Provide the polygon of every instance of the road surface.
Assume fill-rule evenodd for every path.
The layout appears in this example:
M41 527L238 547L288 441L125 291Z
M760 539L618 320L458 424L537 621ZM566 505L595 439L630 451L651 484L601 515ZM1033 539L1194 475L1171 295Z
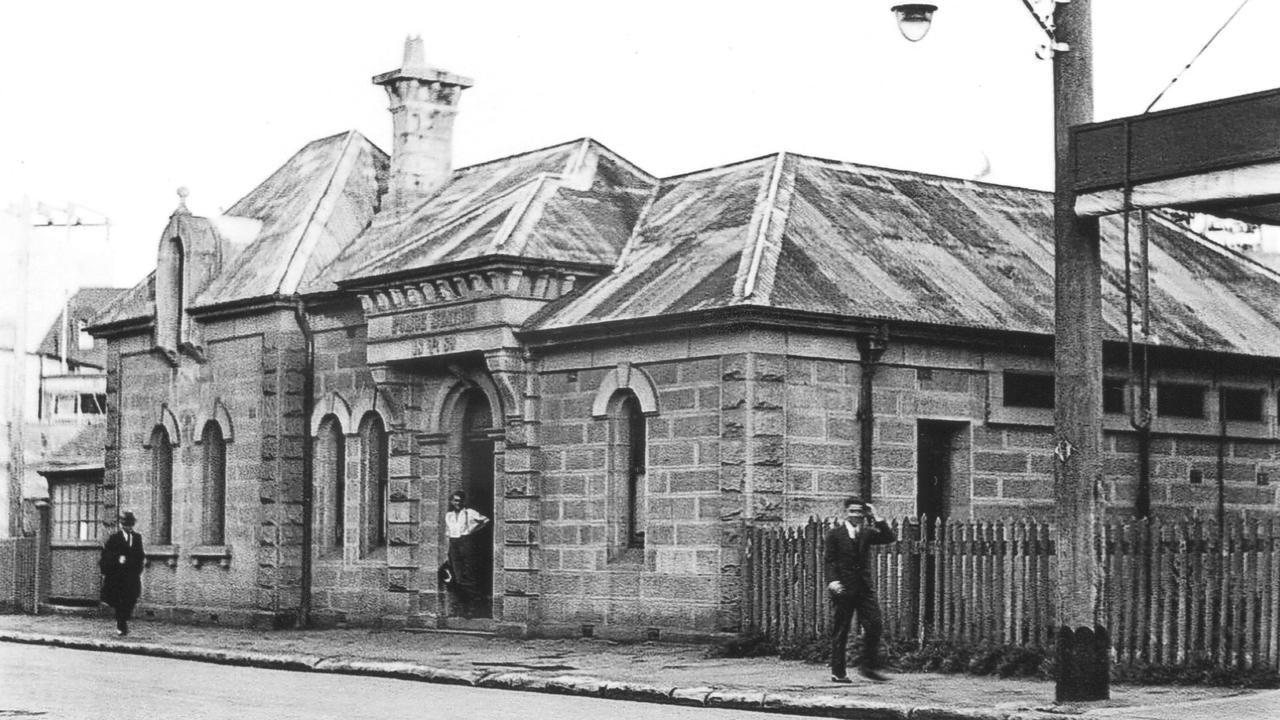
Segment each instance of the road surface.
M160 718L257 720L391 718L414 718L484 720L537 720L555 718L629 720L743 720L743 712L425 683L365 677L246 668L140 656L29 645L0 643L0 718L35 718L41 720L126 720ZM748 714L744 717L794 718L800 716Z

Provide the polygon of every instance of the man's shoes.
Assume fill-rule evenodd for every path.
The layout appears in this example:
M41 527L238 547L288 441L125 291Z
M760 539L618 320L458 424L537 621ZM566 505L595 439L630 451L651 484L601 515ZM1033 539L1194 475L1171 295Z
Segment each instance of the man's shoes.
M860 675L875 682L886 682L890 679L873 668L862 667L859 670Z
M124 629L117 629L116 633L117 635L118 636L123 637L128 635L128 631Z
M853 682L847 675L834 675L834 673L831 677L831 681L835 683L843 683L845 684Z

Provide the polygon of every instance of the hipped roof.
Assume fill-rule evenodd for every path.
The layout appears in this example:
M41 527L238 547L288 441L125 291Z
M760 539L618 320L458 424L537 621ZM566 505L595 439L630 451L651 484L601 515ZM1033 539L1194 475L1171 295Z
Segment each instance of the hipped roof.
M1053 196L1046 192L784 154L663 180L614 272L578 296L557 304L531 320L527 329L552 330L716 308L759 307L942 326L1053 334ZM1151 222L1152 324L1157 344L1252 355L1280 356L1280 275L1155 214ZM1109 340L1125 336L1123 225L1119 217L1102 221L1104 323ZM1137 248L1137 225L1130 228L1132 245Z
M250 242L232 256L195 302L197 308L282 294L327 292L351 284L375 284L382 278L422 274L458 261L495 257L592 265L605 274L595 285L546 307L525 324L528 332L554 331L734 307L826 314L835 317L1048 335L1053 333L1053 198L1046 192L821 159L784 153L658 180L595 141L582 139L458 170L439 192L408 208L381 208L387 157L358 133L350 132L310 143L227 213L260 223ZM1155 214L1150 225L1154 344L1280 358L1280 275ZM1125 336L1123 225L1119 218L1103 219L1103 311L1108 339ZM105 312L99 325L150 316L154 293L150 277Z

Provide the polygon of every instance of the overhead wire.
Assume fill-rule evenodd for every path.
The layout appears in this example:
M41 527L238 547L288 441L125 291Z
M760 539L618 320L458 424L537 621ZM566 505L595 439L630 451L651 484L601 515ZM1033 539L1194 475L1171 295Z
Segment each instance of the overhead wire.
M1149 113L1154 107L1182 76L1195 63L1249 2L1249 0L1242 0L1242 2L1217 31L1216 30L1204 45L1184 67L1152 101L1147 107L1143 114Z

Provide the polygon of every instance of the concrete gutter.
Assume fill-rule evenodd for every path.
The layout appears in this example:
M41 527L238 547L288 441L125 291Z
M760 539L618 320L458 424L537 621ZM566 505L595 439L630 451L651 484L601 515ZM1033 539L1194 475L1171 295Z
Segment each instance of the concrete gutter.
M598 679L581 675L542 676L520 672L461 671L408 662L321 656L301 653L278 654L217 648L179 647L130 640L77 638L0 630L0 642L38 645L268 669L375 677L411 681L655 703L860 720L1060 720L1066 715L1081 715L1085 713L969 708L917 707L862 700L845 695L797 694L719 689L711 687L667 687Z

